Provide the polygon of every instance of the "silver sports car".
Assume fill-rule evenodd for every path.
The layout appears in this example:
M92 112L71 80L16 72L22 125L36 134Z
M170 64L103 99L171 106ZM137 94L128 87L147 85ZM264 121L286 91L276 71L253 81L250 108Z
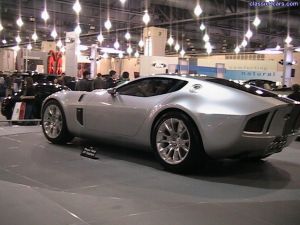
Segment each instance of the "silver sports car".
M75 136L119 143L154 151L158 159L166 169L179 172L192 168L207 158L263 158L280 151L291 143L299 132L300 122L300 103L247 84L241 85L228 80L198 75L157 75L138 79L107 90L96 90L92 92L76 92L64 91L53 94L45 100L42 109L42 123L43 131L47 139L54 143L65 143L69 141Z

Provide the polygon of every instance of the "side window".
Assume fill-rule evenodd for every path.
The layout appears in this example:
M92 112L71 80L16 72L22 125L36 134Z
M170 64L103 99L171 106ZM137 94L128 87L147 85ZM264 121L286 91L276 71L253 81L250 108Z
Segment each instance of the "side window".
M145 91L147 88L149 84L149 79L143 79L141 80L135 81L121 87L117 89L117 92L121 95L126 95L142 97L147 97Z
M128 95L142 97L148 97L160 95L176 91L182 88L188 82L186 81L169 78L147 78L145 79L139 80L135 82L130 83L127 85L121 87L117 90L120 95Z

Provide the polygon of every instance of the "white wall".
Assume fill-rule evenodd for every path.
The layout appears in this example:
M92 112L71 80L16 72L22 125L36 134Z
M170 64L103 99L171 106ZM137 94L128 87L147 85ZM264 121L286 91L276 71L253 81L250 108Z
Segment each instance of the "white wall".
M278 72L282 72L283 70L283 66L277 62L284 58L283 54L279 54L277 55L264 55L264 60L235 60L225 59L225 55L218 55L203 57L198 58L198 66L202 66L215 67L216 63L224 63L226 69L237 70L242 70L261 71ZM292 78L292 84L296 83L300 84L300 53L298 52L294 52L293 54L294 60L298 63L292 67L295 69L295 76L296 77Z
M11 49L0 49L0 71L14 71L15 69L15 58L16 56L13 50Z
M277 71L277 65L278 63L272 60L235 60L225 59L225 56L220 57L210 56L212 57L208 57L198 58L198 66L201 66L216 67L216 63L221 63L225 64L225 68L231 70L242 70L263 71Z
M296 61L296 65L295 65L291 68L295 69L295 76L296 77L292 78L292 84L296 84L294 83L300 84L300 52L294 52L293 55L294 60ZM278 72L279 71L283 71L283 65L282 65L278 63L282 58L283 60L283 54L279 54L281 55L265 55L265 59L270 60L271 60L277 63Z
M140 59L140 72L141 76L156 74L162 74L166 72L166 69L168 69L168 66L171 65L178 64L178 57L172 57L154 56L141 56ZM165 64L166 66L167 67L159 68L153 66L154 63L161 64Z

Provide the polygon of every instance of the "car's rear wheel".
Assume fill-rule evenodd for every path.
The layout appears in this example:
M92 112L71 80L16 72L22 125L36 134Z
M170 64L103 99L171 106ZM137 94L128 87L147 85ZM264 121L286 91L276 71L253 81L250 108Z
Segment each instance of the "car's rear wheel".
M68 130L67 127L65 116L62 108L58 102L54 100L49 100L44 106L42 112L42 124L43 132L46 138L53 143L58 144L63 144L68 142L72 140L74 138L73 137Z
M189 172L202 162L204 162L205 158L201 138L194 124L188 116L180 112L175 111L173 112L168 112L163 115L156 121L152 134L152 146L158 159L163 166L168 170L174 172Z

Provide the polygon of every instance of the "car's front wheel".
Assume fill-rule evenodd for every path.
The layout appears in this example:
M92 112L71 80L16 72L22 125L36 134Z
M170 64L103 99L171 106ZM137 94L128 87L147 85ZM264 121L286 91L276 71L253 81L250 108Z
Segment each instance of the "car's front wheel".
M68 130L67 127L65 116L62 108L58 102L54 100L49 100L44 106L42 112L42 124L43 132L46 138L53 143L58 144L63 144L68 142L72 140L73 137Z
M158 159L163 166L168 170L174 172L186 172L190 171L202 162L204 162L205 157L202 143L201 138L197 131L197 129L191 119L183 113L175 111L166 113L159 118L156 122L152 134L152 146Z

